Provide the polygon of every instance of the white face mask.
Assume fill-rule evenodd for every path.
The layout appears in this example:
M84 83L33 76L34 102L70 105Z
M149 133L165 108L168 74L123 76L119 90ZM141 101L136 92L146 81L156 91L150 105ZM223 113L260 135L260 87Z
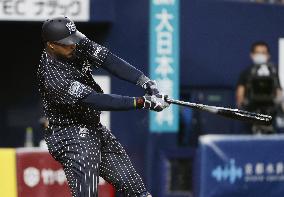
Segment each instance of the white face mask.
M254 63L255 64L259 65L262 64L266 64L268 61L268 56L264 54L259 53L255 53L257 54L254 54L252 58Z

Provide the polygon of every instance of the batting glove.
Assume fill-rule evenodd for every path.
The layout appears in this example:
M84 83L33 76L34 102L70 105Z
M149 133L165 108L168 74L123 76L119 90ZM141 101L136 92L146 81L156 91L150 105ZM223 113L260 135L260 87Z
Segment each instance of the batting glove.
M156 95L160 94L160 93L157 86L156 82L152 80L150 80L142 86L145 90L146 95Z
M155 95L149 96L147 95L136 99L137 107L138 108L149 109L154 111L159 112L163 110L168 107L169 107L169 103L166 102L165 99L168 96L164 95Z
M160 94L159 89L158 91L157 85L155 81L151 80L147 77L143 75L138 79L137 85L141 86L146 91L145 94L148 95L155 95Z

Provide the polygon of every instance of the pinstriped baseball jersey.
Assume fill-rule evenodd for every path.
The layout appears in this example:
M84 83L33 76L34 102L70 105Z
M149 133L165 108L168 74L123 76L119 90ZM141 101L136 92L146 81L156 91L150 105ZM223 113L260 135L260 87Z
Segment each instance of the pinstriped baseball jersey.
M45 113L50 123L50 126L56 125L61 126L72 124L95 124L99 122L100 112L93 109L82 102L79 101L89 95L93 91L103 93L102 89L94 80L91 72L93 68L99 68L103 63L109 52L106 48L92 41L85 37L77 44L74 56L69 59L62 59L53 57L48 54L46 50L43 51L37 73L37 76L39 84L39 88L43 103Z

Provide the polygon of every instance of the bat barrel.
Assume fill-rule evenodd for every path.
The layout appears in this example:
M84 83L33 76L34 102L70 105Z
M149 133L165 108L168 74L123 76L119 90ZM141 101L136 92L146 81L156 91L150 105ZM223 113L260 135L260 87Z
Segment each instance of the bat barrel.
M165 101L172 104L175 104L188 107L195 109L196 109L209 112L215 114L221 115L221 116L237 120L250 122L254 123L259 124L269 125L272 124L272 117L268 115L260 114L237 109L233 109L221 107L212 106L194 103L177 100L172 99L165 97Z

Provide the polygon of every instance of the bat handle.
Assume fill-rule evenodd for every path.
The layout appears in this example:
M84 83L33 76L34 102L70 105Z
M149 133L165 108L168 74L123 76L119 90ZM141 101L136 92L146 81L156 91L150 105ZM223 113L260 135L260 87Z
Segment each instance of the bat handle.
M171 99L167 96L169 95L165 95L164 100L169 103L172 103L173 101L173 99Z

